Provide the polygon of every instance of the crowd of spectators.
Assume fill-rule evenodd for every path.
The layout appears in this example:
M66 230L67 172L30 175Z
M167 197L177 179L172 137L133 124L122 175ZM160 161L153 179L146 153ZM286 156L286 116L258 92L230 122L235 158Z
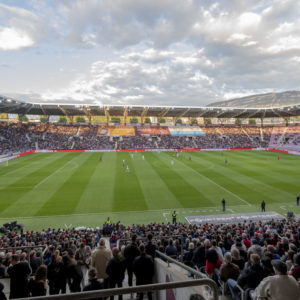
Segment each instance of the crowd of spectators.
M202 136L173 136L165 133L169 132L168 127L159 127L141 129L136 127L130 127L131 132L135 128L136 136L118 136L120 137L109 136L107 130L104 131L106 135L99 134L99 130L103 131L103 126L93 125L66 125L47 123L14 123L0 122L0 155L39 149L40 150L63 150L72 149L95 150L134 149L174 149L191 148L214 149L239 148L260 148L271 147L279 143L297 145L300 141L300 126L282 127L231 126L210 126L200 128L206 134Z
M11 298L40 295L45 295L48 290L50 294L65 293L68 285L70 292L75 292L113 287L121 287L124 281L126 270L129 285L151 283L154 272L153 265L153 259L157 256L156 249L175 259L179 260L190 267L201 271L218 282L222 281L227 283L233 299L240 299L238 285L245 290L250 290L250 296L254 299L260 299L269 293L272 295L268 299L285 299L278 296L285 292L290 295L288 299L299 299L298 283L300 276L300 221L274 220L268 222L248 222L229 225L219 224L192 225L188 224L156 224L125 226L119 223L113 224L105 224L102 229L83 228L73 229L50 229L37 232L12 232L0 237L0 277L7 275L11 277L10 294ZM19 250L9 249L9 247L26 247L33 247L30 252ZM30 275L34 277L29 280Z

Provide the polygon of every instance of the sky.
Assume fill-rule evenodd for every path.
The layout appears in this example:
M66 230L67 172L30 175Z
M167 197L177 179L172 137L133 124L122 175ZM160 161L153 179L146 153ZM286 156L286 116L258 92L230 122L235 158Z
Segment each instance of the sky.
M300 76L300 0L294 0L152 0L0 0L0 94L20 100L34 102L127 105L151 105L204 106L212 102L260 93L299 90Z

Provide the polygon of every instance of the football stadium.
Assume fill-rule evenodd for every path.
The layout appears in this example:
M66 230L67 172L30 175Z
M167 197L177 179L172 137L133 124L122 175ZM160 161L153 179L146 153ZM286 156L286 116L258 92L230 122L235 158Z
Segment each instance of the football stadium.
M0 299L73 300L300 300L300 0L217 0L213 1L185 0L0 0Z
M270 241L267 248L271 253L275 251L274 245L279 243L277 229L274 235L273 226L286 226L294 234L298 233L300 164L300 127L297 123L276 125L264 124L265 120L277 117L284 119L300 116L300 106L296 105L286 107L254 109L211 107L180 107L94 106L58 105L27 103L1 97L0 113L41 115L47 118L46 122L22 122L4 121L0 122L1 150L0 186L2 234L13 232L27 232L31 240L35 240L34 236L64 233L68 239L75 234L81 234L82 239L75 236L75 246L80 240L85 250L87 239L100 235L111 237L105 240L109 248L120 247L124 243L125 253L132 245L125 246L131 239L127 232L137 233L141 241L150 234L154 235L160 255L167 255L202 273L202 277L213 278L225 296L228 283L218 275L216 279L208 266L209 255L198 252L212 241L206 238L203 245L194 239L200 229L204 237L212 236L223 247L232 247L228 238L234 243L240 243L242 248L253 243L257 233L252 238L243 232L251 225L259 231L261 226L268 228L263 238ZM260 119L261 124L198 124L199 118L250 118ZM48 122L52 115L73 120L78 116L91 122L70 123ZM228 233L224 240L211 233L207 235L206 230L219 230L225 225ZM91 121L94 115L105 117L108 122L98 124ZM238 295L250 298L250 290L239 287ZM29 243L16 239L14 245L20 249ZM176 299L184 299L193 289L188 289ZM110 121L122 117L125 123L114 123ZM171 120L173 124L163 122L162 118ZM2 247L12 246L4 240ZM191 123L177 122L183 118ZM232 228L236 236L231 240ZM157 119L162 123L148 122ZM160 234L167 237L159 240ZM132 283L128 274L128 285ZM40 246L36 240L34 247ZM32 254L36 250L30 247ZM204 262L200 261L204 254Z

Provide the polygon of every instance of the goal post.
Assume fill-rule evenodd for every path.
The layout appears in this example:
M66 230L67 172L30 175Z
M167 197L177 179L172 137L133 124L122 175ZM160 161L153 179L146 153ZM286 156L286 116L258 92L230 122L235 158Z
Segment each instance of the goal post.
M0 159L0 169L4 167L7 167L8 165L8 161L10 160L6 159L7 160L3 159Z

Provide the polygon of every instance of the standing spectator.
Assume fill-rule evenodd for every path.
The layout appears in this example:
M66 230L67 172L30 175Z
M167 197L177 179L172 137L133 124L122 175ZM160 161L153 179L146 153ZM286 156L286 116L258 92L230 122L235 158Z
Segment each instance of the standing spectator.
M117 284L118 287L122 287L122 283L125 277L126 264L125 260L122 255L120 255L119 249L115 247L112 251L113 257L109 262L106 268L106 273L108 274L109 278L109 284L110 288L114 288ZM119 300L123 300L122 295L119 295ZM111 296L110 299L113 300L115 296Z
M10 299L21 298L29 297L28 296L27 288L28 284L28 280L29 276L31 273L31 269L28 263L26 262L20 262L20 259L18 255L14 254L11 259L11 263L9 267L8 268L7 272L10 278Z
M32 270L32 274L36 274L35 273L38 268L42 263L42 259L39 255L39 257L37 257L37 254L35 250L32 250L30 254L30 266Z
M47 267L44 265L42 265L37 268L34 279L32 277L30 280L28 286L28 292L30 297L45 296L46 296L47 291L48 287L47 278Z
M111 250L106 248L105 243L105 239L101 238L98 246L95 251L92 255L92 265L96 270L98 279L103 279L104 281L104 288L108 288L109 286L108 274L106 272L106 268L109 261L112 257L112 253Z
M91 253L88 248L84 243L81 243L79 249L76 250L75 254L75 258L77 262L77 263L80 267L83 274L83 278L81 283L82 285L82 289L85 285L85 279L90 265L91 259Z
M136 242L138 236L134 235L133 234L131 244L127 245L124 251L124 255L126 262L126 266L128 274L128 282L129 286L132 286L133 274L133 263L135 259L140 253Z
M278 259L276 260L272 260L272 264L274 269L275 275L267 277L263 279L255 290L253 298L255 300L263 299L278 300L286 299L293 300L299 300L300 294L298 284L296 280L291 276L287 275L287 267L285 263Z
M51 258L50 264L48 265L48 269L47 273L49 282L49 294L52 295L61 293L64 294L66 293L66 288L68 276L67 270L67 266L64 264L61 256L56 256L54 253Z
M205 252L206 251L204 245L200 243L199 242L198 246L194 252L193 261L194 264L199 268L204 267L206 263Z
M239 250L237 248L233 248L231 251L232 257L232 263L233 263L238 266L240 270L243 270L244 268L245 262L244 258L241 257L240 254Z
M140 256L136 257L134 261L133 266L134 273L136 277L136 284L138 285L151 284L152 282L152 278L154 274L154 264L153 260L151 256L146 254L145 252L145 248L144 244L141 244L139 248L140 254ZM148 291L147 295L149 300L152 300L152 293ZM140 300L144 299L143 298L143 293L139 293L138 298Z
M103 285L102 284L97 278L97 273L95 268L90 268L88 272L88 283L83 289L84 292L89 291L91 291L103 289ZM89 299L92 300L99 300L99 298L95 298L97 299Z
M67 267L68 280L70 291L73 293L82 291L81 290L81 283L83 276L80 266L77 265L77 261L73 258L67 255L66 255L62 258L64 259L64 263Z
M156 255L157 246L156 245L152 243L153 236L150 232L147 237L148 241L145 247L146 251L146 254L150 255L154 259Z

